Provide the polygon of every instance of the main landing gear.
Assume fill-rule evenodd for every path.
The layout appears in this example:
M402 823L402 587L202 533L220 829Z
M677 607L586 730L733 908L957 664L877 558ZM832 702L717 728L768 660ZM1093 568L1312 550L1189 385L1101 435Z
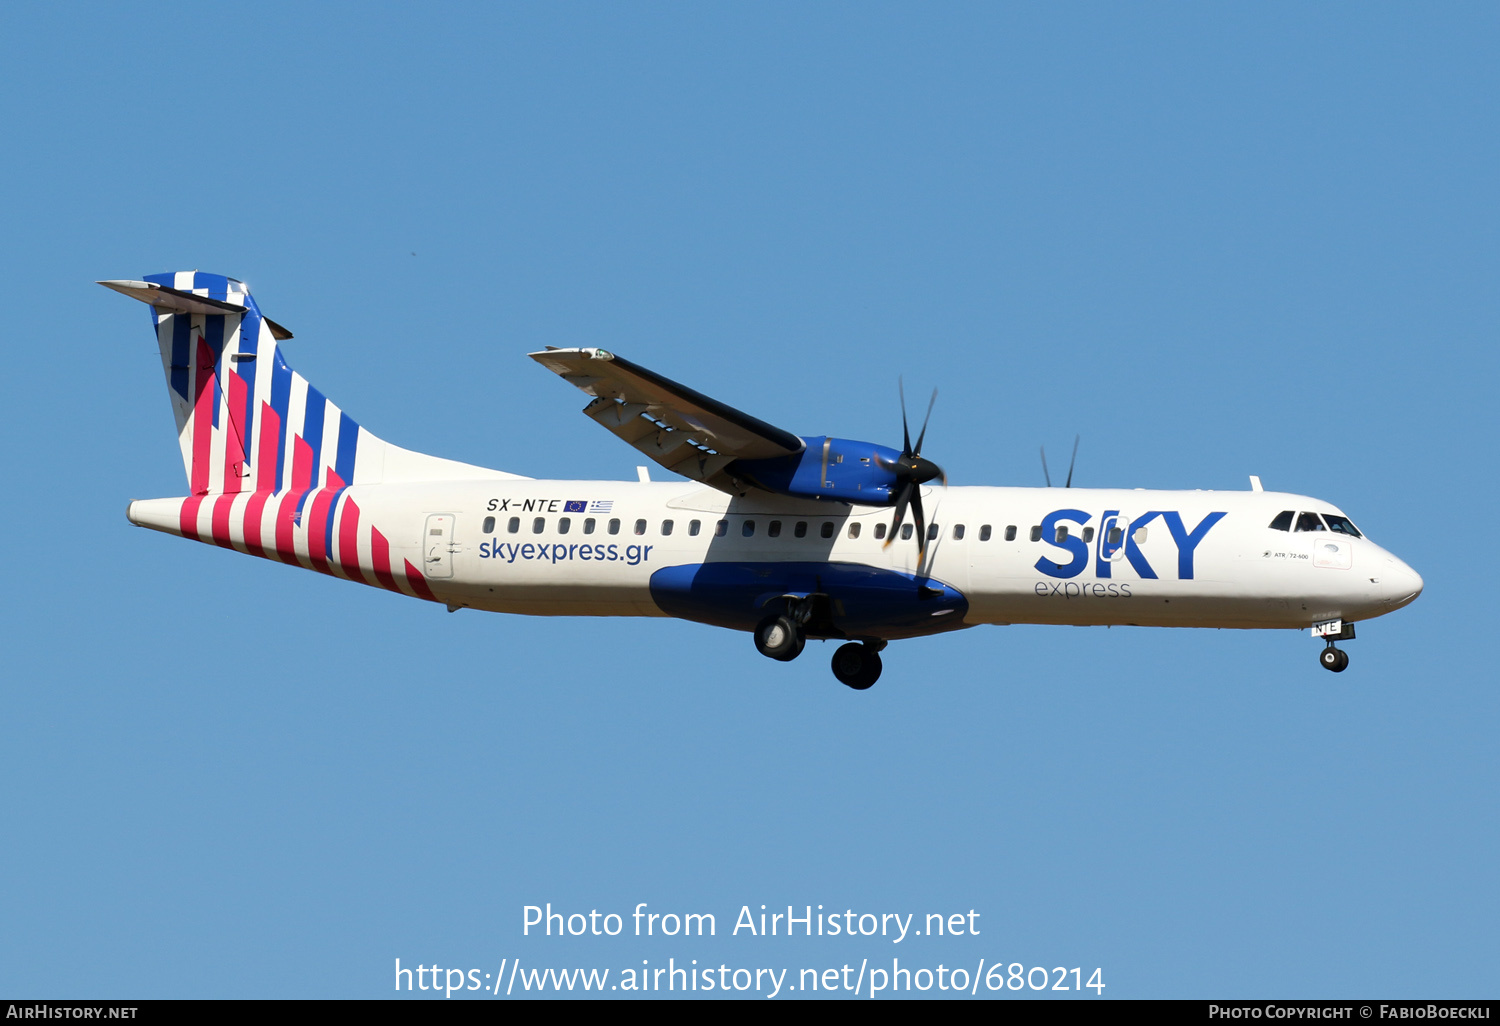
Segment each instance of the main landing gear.
M840 682L856 690L866 690L878 680L883 668L879 652L886 646L884 641L867 641L844 644L837 649L832 660L832 672ZM769 616L762 620L755 629L754 640L757 649L762 655L781 661L791 661L801 654L805 645L805 630L794 612Z
M775 615L762 620L755 630L754 637L756 647L761 654L780 661L789 661L801 654L805 644L805 638L801 626L791 618L785 615Z
M835 653L832 660L832 669L835 676L840 682L855 690L869 689L879 678L883 668L878 649L884 644L856 643L843 644Z

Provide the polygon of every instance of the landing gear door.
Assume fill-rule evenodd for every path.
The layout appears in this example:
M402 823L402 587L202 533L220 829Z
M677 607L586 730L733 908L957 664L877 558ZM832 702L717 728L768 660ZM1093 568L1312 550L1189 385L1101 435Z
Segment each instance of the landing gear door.
M455 517L451 514L434 514L427 517L423 540L423 575L430 579L447 579L453 576L452 554L456 548L454 537Z

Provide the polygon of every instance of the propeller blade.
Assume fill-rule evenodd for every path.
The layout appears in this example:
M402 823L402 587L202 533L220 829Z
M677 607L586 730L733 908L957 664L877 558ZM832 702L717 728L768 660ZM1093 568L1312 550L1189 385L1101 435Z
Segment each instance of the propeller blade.
M1075 443L1073 450L1066 481L1065 488L1070 488L1080 439L1082 435L1075 435Z
M895 515L890 532L882 548L887 548L895 541L904 520L907 507L910 503L911 495L916 486L908 481L902 488L897 498Z
M935 387L933 391L920 433L917 442L915 450L910 451L913 456L919 456L921 451L931 413L937 397L938 391Z
M910 441L906 409L904 399L904 386L902 378L898 376L898 391L900 398L903 426L903 455L910 455L912 451Z
M925 549L927 542L927 534L926 525L920 492L920 488L914 487L911 502L911 508L917 537L919 558L918 565L920 567L925 558Z
M1045 457L1045 446L1040 447L1041 456L1041 460L1044 472L1044 478L1046 482L1046 487L1050 488L1051 486L1050 478Z

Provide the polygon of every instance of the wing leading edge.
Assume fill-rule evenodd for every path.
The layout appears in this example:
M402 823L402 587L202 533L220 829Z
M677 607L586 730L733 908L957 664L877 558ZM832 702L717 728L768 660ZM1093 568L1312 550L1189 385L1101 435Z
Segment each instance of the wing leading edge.
M761 460L796 455L806 447L803 439L733 408L605 350L595 348L549 349L527 355L594 398L582 411L662 467L732 494L744 490L724 470L735 460Z

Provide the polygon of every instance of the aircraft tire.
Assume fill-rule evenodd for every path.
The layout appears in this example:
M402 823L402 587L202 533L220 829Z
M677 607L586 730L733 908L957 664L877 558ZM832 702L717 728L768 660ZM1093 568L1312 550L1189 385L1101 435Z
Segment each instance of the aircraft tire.
M864 690L870 688L880 677L883 667L879 654L871 647L858 643L851 643L842 646L835 652L832 662L833 673L840 682L855 690Z
M1325 647L1320 656L1320 663L1326 669L1332 672L1341 672L1348 667L1348 654L1332 645Z
M778 615L765 618L757 627L754 634L756 648L762 655L781 661L789 661L796 658L801 652L805 644L805 639L801 631L795 623L785 616Z

